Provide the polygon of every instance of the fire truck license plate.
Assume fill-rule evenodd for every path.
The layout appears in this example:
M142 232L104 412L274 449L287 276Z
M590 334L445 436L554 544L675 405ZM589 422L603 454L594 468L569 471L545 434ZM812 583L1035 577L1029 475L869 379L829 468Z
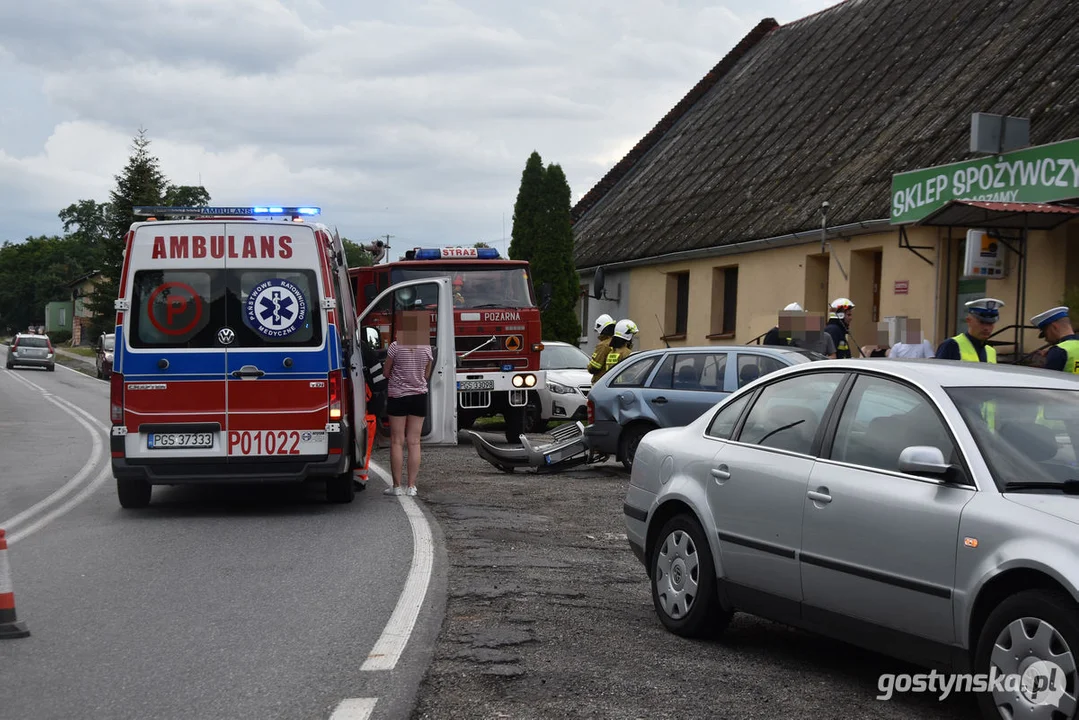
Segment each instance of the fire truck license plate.
M213 448L213 433L148 433L147 438L147 449L206 448Z
M329 451L326 430L264 430L262 431L228 431L227 453L231 456L279 456L325 454Z
M489 390L494 390L494 380L474 380L472 381L457 381L457 389L464 391Z

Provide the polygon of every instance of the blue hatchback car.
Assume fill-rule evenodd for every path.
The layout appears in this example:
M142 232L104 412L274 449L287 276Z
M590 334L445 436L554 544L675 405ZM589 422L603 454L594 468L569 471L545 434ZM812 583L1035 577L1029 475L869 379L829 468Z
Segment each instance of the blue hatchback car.
M688 425L732 392L767 374L790 365L828 359L824 355L804 349L775 346L712 346L671 348L634 353L594 384L588 399L588 426L584 429L589 444L596 452L614 456L630 470L637 446L644 435L655 429Z

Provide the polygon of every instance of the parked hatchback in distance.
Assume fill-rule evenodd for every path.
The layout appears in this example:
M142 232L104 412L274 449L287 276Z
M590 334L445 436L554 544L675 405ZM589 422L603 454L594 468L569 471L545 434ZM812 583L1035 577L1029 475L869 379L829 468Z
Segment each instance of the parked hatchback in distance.
M55 353L50 339L46 335L26 334L18 334L13 339L7 355L6 368L10 370L17 366L42 367L49 371L55 371Z
M536 392L540 401L540 416L539 428L543 429L550 420L586 420L586 400L591 388L591 375L587 369L590 358L576 346L564 342L552 341L543 341L544 348L541 352L540 368L546 370L547 382L545 387L538 388Z
M590 445L595 451L616 457L627 469L631 469L638 442L654 429L686 426L731 393L766 375L788 366L828 359L824 355L804 349L773 346L717 346L671 348L634 353L605 375L593 387L588 399L588 426L584 429Z
M96 369L97 377L103 379L109 379L111 375L113 365L114 353L115 333L108 333L100 336L95 346L96 354Z
M819 633L928 667L1001 680L977 695L984 718L1076 717L1079 682L1079 479L1079 380L1072 374L1012 366L928 360L834 360L785 369L736 394L686 427L656 431L640 441L624 503L628 543L645 567L658 617L668 630L680 636L716 635L740 611Z

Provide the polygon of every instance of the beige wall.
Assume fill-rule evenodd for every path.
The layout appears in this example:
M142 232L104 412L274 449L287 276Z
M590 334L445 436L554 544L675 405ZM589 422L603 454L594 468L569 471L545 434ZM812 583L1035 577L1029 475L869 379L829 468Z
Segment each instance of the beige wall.
M823 280L819 241L801 245L631 269L630 278L629 316L641 327L635 349L663 347L661 328L667 316L667 273L690 271L690 293L686 338L670 341L671 346L750 343L776 324L778 310L795 300L810 310L819 294L806 284ZM872 321L873 272L872 251L881 251L880 318L899 315L921 319L924 334L935 345L953 334L956 284L962 261L956 254L951 266L951 320L944 326L947 229L913 227L906 232L911 246L928 246L917 251L934 263L928 264L909 249L899 247L898 230L831 241L827 262L827 300L847 296L857 304L851 331L862 346L876 342L876 329ZM1074 267L1073 275L1079 276L1079 220L1050 232L1030 232L1025 319L1060 303L1064 290L1067 267ZM713 281L715 267L739 266L736 332L733 338L708 338L713 326ZM1013 256L1007 279L987 281L987 294L1006 302L998 328L1015 323L1017 265ZM1027 331L1024 349L1028 352L1040 346L1036 331ZM953 252L958 238L965 236L965 229L952 228ZM908 282L907 294L895 294L896 281ZM850 276L845 279L836 260ZM1012 341L1012 334L997 339Z

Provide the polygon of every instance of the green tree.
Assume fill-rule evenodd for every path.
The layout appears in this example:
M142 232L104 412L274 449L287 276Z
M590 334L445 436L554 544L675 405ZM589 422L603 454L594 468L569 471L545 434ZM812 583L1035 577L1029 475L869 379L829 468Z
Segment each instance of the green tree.
M208 191L203 186L196 186L182 185L178 186L170 184L164 192L162 204L171 207L204 207L209 204L211 197Z
M94 317L91 323L93 336L113 326L115 314L114 303L118 295L118 285L122 267L124 239L132 223L137 220L133 212L134 206L156 206L164 204L165 195L171 188L159 166L159 160L149 152L150 141L146 136L145 130L140 129L133 140L132 153L123 171L115 176L116 186L110 195L109 207L105 224L98 270L102 273L102 279L96 286L87 304Z
M540 198L541 209L536 226L536 243L530 260L531 274L537 289L549 282L551 291L550 303L541 315L544 339L557 340L576 345L581 335L581 328L576 307L579 296L579 279L573 260L573 235L571 219L571 192L564 172L558 164L551 164L545 169Z
M348 268L366 267L373 265L373 257L360 245L346 238L342 238L342 242L344 249Z
M54 301L66 301L71 299L71 291L68 285L75 278L90 271L87 249L74 237L41 237L30 237L20 243L5 243L0 248L0 328L23 332L30 324L45 324L45 304Z
M473 247L478 249L481 248L490 248L491 246L485 242L481 241L476 243Z
M107 232L108 212L108 205L84 198L60 211L58 215L62 221L66 238L73 240L80 250L79 260L88 273L101 261L100 255Z
M545 172L541 156L534 150L527 161L523 171L518 194L515 202L510 244L508 254L511 259L530 261L540 242L540 228L542 224L543 209L544 178Z

